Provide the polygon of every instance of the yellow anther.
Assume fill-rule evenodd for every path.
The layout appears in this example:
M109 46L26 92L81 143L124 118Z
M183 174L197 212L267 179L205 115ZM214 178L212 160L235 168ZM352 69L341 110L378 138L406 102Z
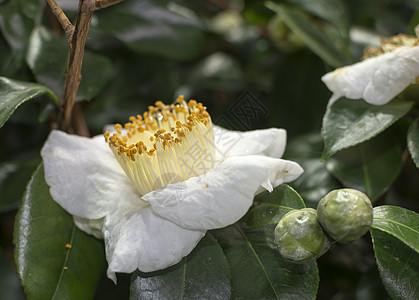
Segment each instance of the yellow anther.
M184 96L183 95L179 95L177 99L176 100L177 103L180 103L184 101Z

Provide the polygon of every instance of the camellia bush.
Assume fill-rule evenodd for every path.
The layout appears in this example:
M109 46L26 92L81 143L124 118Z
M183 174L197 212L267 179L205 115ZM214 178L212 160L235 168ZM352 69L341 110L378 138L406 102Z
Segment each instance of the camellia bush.
M129 0L0 0L0 271L0 299L408 299L419 299L419 26L419 12L416 0L387 1L301 0L267 1L246 0L174 1Z

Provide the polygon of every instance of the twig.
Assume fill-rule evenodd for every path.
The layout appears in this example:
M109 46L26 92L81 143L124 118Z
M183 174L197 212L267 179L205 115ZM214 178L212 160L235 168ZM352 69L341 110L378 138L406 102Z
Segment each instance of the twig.
M95 10L107 7L115 4L124 0L95 0L94 2L94 6L90 9Z
M93 12L89 7L92 0L79 0L79 9L73 38L71 43L68 67L61 109L60 124L61 129L68 131L72 131L71 126L71 120L72 108L74 104L81 79L81 73L84 50L90 23L92 18Z
M67 41L71 46L71 42L73 35L74 31L74 27L60 7L55 0L47 0L48 5L50 6L51 10L61 25L64 31L66 36Z
M81 136L91 137L90 136L90 134L82 112L82 103L78 102L73 106L72 118L72 122L74 130L74 132Z
M76 109L72 115L73 108L81 79L81 72L85 45L90 24L94 10L112 5L122 1L123 0L79 0L78 14L73 36L71 40L67 74L59 119L60 125L59 124L60 129L69 132L73 132L72 124L72 120L78 120L75 125L76 133L83 135L88 134L88 130L84 122L79 122L82 117L80 108ZM46 0L48 1L52 1L56 4L55 0Z

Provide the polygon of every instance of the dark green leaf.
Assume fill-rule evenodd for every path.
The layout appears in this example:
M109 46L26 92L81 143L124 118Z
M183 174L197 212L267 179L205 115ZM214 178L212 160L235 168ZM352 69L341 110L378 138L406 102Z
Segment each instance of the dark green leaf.
M0 283L1 299L14 300L20 300L26 299L25 295L22 288L17 274L13 268L11 262L7 260L5 253L4 253L0 247Z
M198 21L191 12L186 16L150 1L128 1L125 3L119 4L109 9L103 10L96 14L97 21L91 26L107 33L121 41L131 49L139 53L143 53L162 56L173 59L182 60L194 58L202 52L204 44L204 37Z
M388 293L391 295L392 299L414 300L419 299L419 253L415 251L395 237L383 231L376 229L372 229L371 232L373 240L375 255L381 279Z
M76 228L73 222L72 216L65 211L52 199L45 178L42 164L35 172L28 185L16 218L14 237L15 249L15 258L19 274L27 296L31 299L91 299L95 292L96 287L105 265L104 251L102 242ZM68 243L72 248L65 247Z
M338 0L320 0L315 1L307 0L288 0L287 2L297 5L301 8L314 15L328 21L335 26L343 37L347 37L349 30L349 23L347 10L345 8L345 2Z
M15 0L18 4L21 12L24 16L32 20L33 20L34 24L39 24L42 20L43 13L44 11L44 7L40 1L36 0Z
M233 299L315 299L319 280L317 267L315 261L305 264L295 264L284 260L275 246L273 239L274 226L266 226L249 229L243 228L236 224L226 228L214 231L214 235L222 247L229 263L232 280Z
M28 65L36 77L37 81L49 87L57 95L61 96L63 93L67 67L68 47L64 39L61 39L55 36L44 27L38 26L33 31L30 38L29 49L26 56L26 60ZM112 74L112 65L109 59L103 56L85 51L82 69L82 80L80 84L76 100L83 100L92 98L98 94L104 87Z
M361 190L367 194L371 201L374 201L386 191L396 179L402 168L402 154L395 140L386 135L382 136L380 135L372 140L352 148L342 151L327 161L326 165L327 169L337 177L345 186Z
M210 233L208 232L191 254L186 257L178 264L161 271L149 273L135 272L132 277L131 290L131 294L130 299L230 299L231 289L230 280L230 276L227 262L222 250Z
M382 231L395 237L410 247L414 250L419 253L419 215L412 211L405 209L401 207L393 206L389 206L379 206L374 208L374 218L372 226L374 229Z
M284 158L298 162L304 168L304 173L296 180L292 182L292 186L296 189L304 200L305 204L309 207L316 208L319 201L329 192L340 187L336 180L329 172L326 167L326 164L320 161L320 156L322 152L323 144L323 140L320 133L302 135L292 140L288 143Z
M303 13L289 6L282 4L278 4L268 1L267 6L278 14L289 28L298 36L302 39L309 48L331 66L335 67L344 65L348 63L348 59L343 55L341 50L337 49L336 47L327 35L316 27Z
M408 147L411 154L413 160L418 168L419 168L419 116L411 125L409 129L407 138L408 140Z
M18 206L22 197L26 184L29 180L32 174L36 168L39 164L40 160L34 159L35 160L19 161L0 163L0 213L11 210L12 209L16 209Z
M356 300L369 300L374 299L387 300L391 299L387 292L386 292L384 287L380 279L378 270L374 264L367 272L362 274L357 284L356 291Z
M23 59L24 54L27 47L27 41L32 29L34 25L33 21L29 19L22 15L17 4L13 1L9 1L9 2L1 7L0 12L0 30L2 34L6 40L13 51L13 56L16 60L16 63L20 66Z
M276 188L270 193L266 191L256 196L254 200L256 205L246 214L243 220L249 227L256 227L273 224L277 224L286 213L292 210L304 208L305 204L300 196L296 191L286 184L282 184Z
M38 84L27 82L23 82L10 79L4 77L0 77L0 126L1 128L4 124L18 107L25 102L29 100L37 97L46 93L58 104L58 100L56 97L49 89L44 86Z
M304 133L311 132L321 127L322 122L322 118L330 93L325 85L319 84L319 79L326 71L324 63L315 55L307 51L298 52L286 55L280 63L276 65L277 71L276 76L272 79L273 83L270 102L270 112L272 112L269 116L270 126L281 128L286 128L288 137L291 138ZM305 120L296 122L298 120Z
M244 73L238 60L233 57L220 52L216 52L208 56L191 70L188 82L192 89L211 89L215 90L219 89L230 90L236 90L244 85Z
M368 104L362 100L353 100L342 98L331 105L327 110L324 116L322 132L325 143L325 148L322 157L323 160L328 158L340 150L359 144L375 136L386 129L403 116L411 109L413 102L392 101L386 105L376 106Z

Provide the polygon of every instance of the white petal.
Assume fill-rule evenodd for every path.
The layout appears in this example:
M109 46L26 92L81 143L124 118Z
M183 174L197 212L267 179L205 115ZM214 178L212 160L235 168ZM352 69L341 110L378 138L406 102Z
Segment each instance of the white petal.
M245 132L234 131L228 130L216 125L213 126L217 158L218 161L226 157L232 156L255 155L264 155L276 158L278 158L282 156L284 152L286 144L286 130L274 128L269 129L249 131Z
M135 191L127 177L104 140L103 135L91 139L64 133L60 131L52 131L41 152L43 159L46 181L49 186L52 197L65 209L72 214L86 219L99 219L105 216L109 210L113 210L116 205L127 205L142 202Z
M73 216L73 220L76 226L81 230L89 234L94 236L99 239L103 239L102 226L103 228L103 219L93 220L95 219L88 219L75 216Z
M109 265L107 273L109 278L113 279L116 282L115 272L131 273L137 269L144 272L150 272L166 268L179 262L182 258L190 253L195 247L201 238L205 235L205 231L188 230L180 227L173 223L155 214L149 206L141 209L136 209L129 211L120 210L113 213L105 218L104 231L106 250L106 254Z
M191 178L183 182L169 185L161 189L146 194L142 198L150 203L155 212L185 228L199 230L206 230L223 227L234 223L246 213L252 203L255 194L261 186L271 191L275 187L284 182L296 179L303 171L299 165L293 162L259 155L251 156L235 156L228 158L219 165L204 175Z
M367 59L361 62L346 67L340 68L323 76L322 79L328 88L334 93L334 98L344 96L351 99L358 99L363 98L366 102L376 105L382 105L388 102L401 92L419 76L419 46L409 48L407 47L402 47L392 52L389 52L379 56Z

